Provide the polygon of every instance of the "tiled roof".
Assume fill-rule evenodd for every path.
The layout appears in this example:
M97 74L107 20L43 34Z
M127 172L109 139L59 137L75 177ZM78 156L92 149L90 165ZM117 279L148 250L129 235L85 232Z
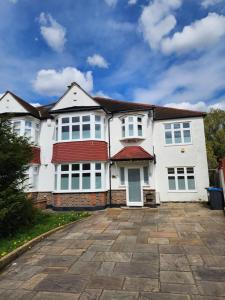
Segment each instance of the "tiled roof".
M31 163L35 164L39 164L41 163L40 158L40 148L38 147L32 147L33 157Z
M206 115L206 113L202 112L189 110L172 108L168 107L155 106L154 111L154 119L157 120L174 119L178 118L195 117L200 117Z
M57 143L53 145L53 153L52 162L55 163L71 162L80 161L107 161L108 159L107 143L103 141L78 141L76 142L67 142Z
M116 161L133 160L153 160L153 156L141 147L139 146L129 146L125 147L112 157L112 160Z
M94 97L93 99L104 108L108 111L112 113L113 113L125 111L147 110L151 109L155 106L152 105L137 103L125 101L122 101L110 99L99 97Z

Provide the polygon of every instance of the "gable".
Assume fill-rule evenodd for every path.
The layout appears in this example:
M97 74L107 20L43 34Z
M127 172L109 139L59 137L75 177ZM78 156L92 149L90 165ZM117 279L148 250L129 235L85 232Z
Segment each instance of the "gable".
M8 91L0 100L0 113L28 113L28 112Z
M57 110L74 107L82 107L89 106L87 107L94 106L101 106L78 85L74 83L73 83L69 89L67 91L56 103L52 108L52 110Z

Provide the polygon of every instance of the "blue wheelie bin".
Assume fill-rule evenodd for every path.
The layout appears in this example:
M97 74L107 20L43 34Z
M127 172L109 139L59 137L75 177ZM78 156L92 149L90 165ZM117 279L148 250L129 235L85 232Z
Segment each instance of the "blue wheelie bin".
M223 189L221 188L214 187L211 187L207 188L209 203L211 209L214 210L224 210L224 200Z

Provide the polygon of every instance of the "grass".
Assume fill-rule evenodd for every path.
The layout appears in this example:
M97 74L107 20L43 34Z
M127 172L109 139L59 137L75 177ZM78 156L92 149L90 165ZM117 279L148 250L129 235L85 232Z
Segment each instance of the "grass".
M41 211L37 213L35 220L34 225L28 228L23 228L17 231L14 235L4 238L0 238L0 259L6 255L17 248L21 246L30 240L50 230L69 223L89 216L89 213L85 212L77 212L55 213L45 213Z

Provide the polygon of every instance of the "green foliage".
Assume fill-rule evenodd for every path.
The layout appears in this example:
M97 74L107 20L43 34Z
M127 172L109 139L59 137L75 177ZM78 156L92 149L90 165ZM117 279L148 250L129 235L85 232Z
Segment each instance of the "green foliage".
M35 211L32 206L31 202L27 200L26 195L23 190L26 177L25 172L29 163L32 158L32 151L31 146L26 138L20 137L13 133L10 123L7 118L1 118L0 121L0 236L6 236L11 234L21 226L25 226L32 223Z
M3 238L0 238L0 258L34 238L52 229L89 216L89 213L85 212L78 212L56 213L45 213L38 211L35 216L33 225L28 227L24 227L17 231L14 235Z
M205 130L206 138L207 152L209 168L212 169L216 168L218 165L218 160L223 157L225 157L225 111L217 109L212 109L208 114L205 119Z

